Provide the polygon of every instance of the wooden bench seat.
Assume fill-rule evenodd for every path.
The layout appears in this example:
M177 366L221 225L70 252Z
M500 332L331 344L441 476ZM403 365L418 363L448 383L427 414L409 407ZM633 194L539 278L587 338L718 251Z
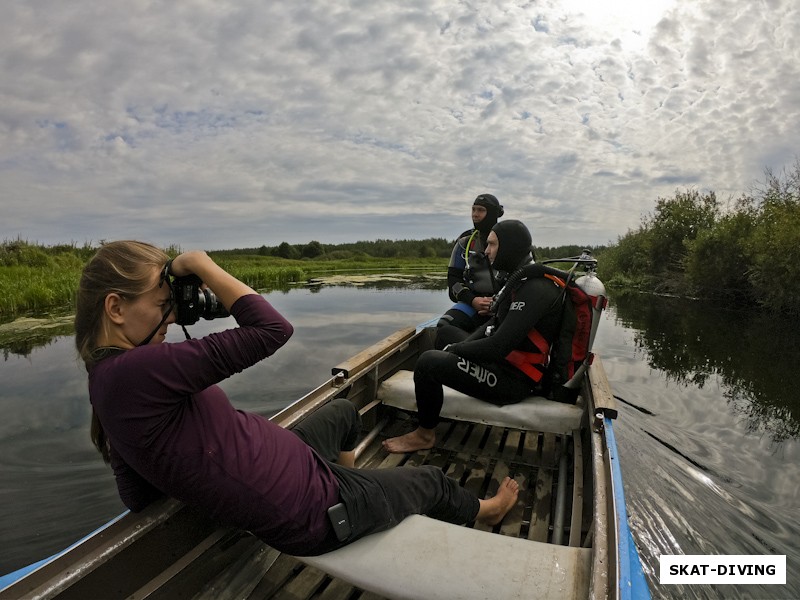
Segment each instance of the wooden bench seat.
M523 599L583 598L588 596L591 567L591 549L562 546L510 537L446 523L414 514L392 529L368 536L338 550L321 556L298 558L303 562L360 588L388 598L424 600ZM436 582L419 576L423 573L435 573Z
M498 406L473 398L450 388L444 387L444 402L441 414L443 418L525 430L530 430L560 434L568 434L579 428L584 414L583 404L573 405L555 402L542 397L530 397L517 404ZM397 373L382 383L378 391L378 397L384 404L416 413L417 409L414 391L413 372L405 370Z

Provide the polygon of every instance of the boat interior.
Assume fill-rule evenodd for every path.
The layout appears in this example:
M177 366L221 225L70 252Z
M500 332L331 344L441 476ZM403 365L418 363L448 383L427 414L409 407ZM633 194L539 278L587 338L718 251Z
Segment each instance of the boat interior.
M224 599L259 598L328 599L426 598L585 598L601 589L605 597L614 559L607 535L608 493L594 483L605 479L598 469L597 453L603 451L593 438L594 384L587 379L577 405L561 404L535 397L515 406L497 407L448 390L434 448L407 454L388 454L380 442L416 427L412 372L415 359L431 342L410 327L332 370L333 379L272 418L287 427L332 397L348 397L360 408L365 434L356 451L358 468L391 468L404 465L436 465L480 497L492 496L506 475L520 483L519 501L499 525L490 528L476 522L459 527L422 516L410 517L391 530L371 535L330 554L300 559L280 553L246 532L219 526L174 500L157 501L132 521L124 516L81 546L81 567L92 573L83 577L74 566L45 565L41 581L59 581L39 597L86 598L106 589L108 597ZM599 386L608 386L600 365ZM135 541L147 538L146 546Z

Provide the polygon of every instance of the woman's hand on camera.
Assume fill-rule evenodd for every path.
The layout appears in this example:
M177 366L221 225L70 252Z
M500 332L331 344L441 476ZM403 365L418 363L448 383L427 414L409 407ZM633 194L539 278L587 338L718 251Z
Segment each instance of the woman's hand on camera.
M243 295L257 293L253 289L226 272L214 262L205 251L190 251L178 255L171 264L170 270L173 275L179 277L191 274L197 275L207 287L213 291L225 308L229 310L235 301Z
M170 267L170 274L177 277L183 277L192 274L198 274L197 269L202 267L203 264L213 263L212 259L204 251L197 250L182 253L172 260Z

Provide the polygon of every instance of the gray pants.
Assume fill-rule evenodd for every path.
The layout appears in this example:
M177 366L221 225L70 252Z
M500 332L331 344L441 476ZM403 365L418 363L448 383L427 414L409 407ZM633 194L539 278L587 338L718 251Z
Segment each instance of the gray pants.
M479 500L475 495L461 487L456 481L446 477L441 469L431 466L411 466L383 469L351 469L332 463L330 466L339 483L340 501L345 505L352 532L348 540L339 541L331 528L325 540L319 547L309 550L308 555L323 554L354 541L366 535L391 528L411 514L421 514L452 523L461 524L474 520L478 514ZM329 460L338 456L339 450L353 450L360 430L360 418L352 402L339 398L312 414L293 430L323 457Z
M354 449L358 441L361 428L361 421L359 413L351 402L342 398L333 400L307 417L291 430L319 454L329 462L337 462L340 451L350 451Z

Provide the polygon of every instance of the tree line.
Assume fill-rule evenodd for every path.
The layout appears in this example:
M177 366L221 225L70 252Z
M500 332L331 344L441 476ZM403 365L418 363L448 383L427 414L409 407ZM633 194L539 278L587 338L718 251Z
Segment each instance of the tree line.
M323 257L327 260L351 260L369 257L374 258L442 258L449 257L454 243L443 238L431 238L422 240L395 240L383 239L336 244L324 244L314 240L304 244L291 244L285 241L275 246L262 245L256 248L245 248L214 251L214 254L222 256L239 255L249 255L270 256L288 259L314 259Z
M306 244L291 244L283 242L275 246L261 246L257 248L248 248L214 251L213 255L226 256L239 256L248 255L269 256L295 260L301 259L348 260L367 258L392 258L402 259L433 258L449 259L456 241L443 238L430 238L421 240L394 240L384 239L337 244L323 244L317 241L312 241ZM595 253L603 251L605 246L592 247L574 244L552 247L535 247L533 251L537 259L569 257L580 255L583 249L590 249Z
M654 211L644 217L638 229L628 232L602 254L600 273L607 285L710 299L730 307L759 307L771 311L796 315L800 312L800 170L800 161L796 160L794 166L779 173L766 169L763 181L754 184L752 191L722 203L713 191L677 190L672 198L658 198Z

